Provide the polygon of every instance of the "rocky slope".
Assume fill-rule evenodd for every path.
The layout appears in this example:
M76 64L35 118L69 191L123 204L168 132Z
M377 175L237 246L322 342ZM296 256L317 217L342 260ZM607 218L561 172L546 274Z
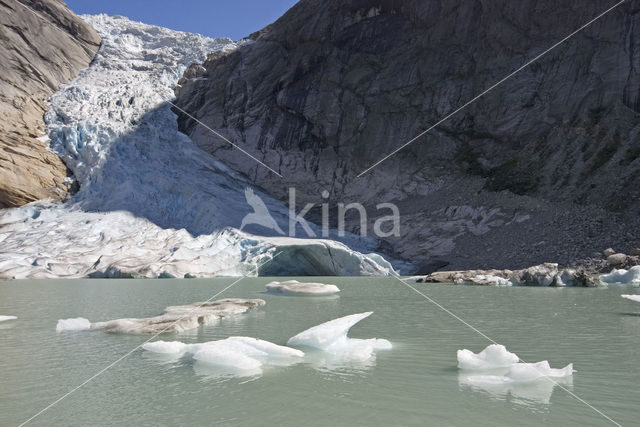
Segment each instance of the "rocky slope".
M69 190L68 169L57 155L48 150L48 144L44 134L45 126L43 118L49 96L55 92L61 84L71 79L92 60L100 44L100 38L94 29L70 11L61 0L0 0L0 103L0 208L17 206L46 197L63 198Z
M421 263L422 272L447 265L451 268L520 268L546 261L565 263L611 246L625 250L637 245L640 199L640 1L630 0L361 178L362 171L613 4L597 2L423 0L302 0L275 23L250 36L251 42L233 51L212 53L204 63L191 65L177 86L177 105L209 126L221 132L283 175L283 179L254 163L186 115L179 114L179 127L203 148L279 198L285 199L287 186L297 187L300 201L320 203L320 191L329 190L331 203L359 201L371 208L381 202L396 202L402 214L401 236L386 238L381 247L390 253ZM357 216L350 221L352 231L357 231Z

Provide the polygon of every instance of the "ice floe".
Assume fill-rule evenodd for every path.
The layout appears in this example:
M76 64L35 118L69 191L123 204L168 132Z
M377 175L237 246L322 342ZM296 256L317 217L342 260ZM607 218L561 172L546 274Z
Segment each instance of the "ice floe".
M491 344L477 354L467 349L458 350L457 355L458 366L460 369L473 370L479 370L500 368L509 367L519 362L519 357L515 354L508 351L503 345L495 344Z
M349 338L347 334L352 326L372 314L374 312L365 312L346 316L323 323L306 330L296 335L288 340L287 345L294 346L311 347L330 354L335 358L345 361L365 361L373 356L377 350L382 350L391 349L392 345L388 340L375 338L367 339L359 339Z
M569 364L563 368L556 369L550 367L547 360L535 363L518 363L511 366L506 374L502 376L496 375L475 375L467 377L469 382L475 384L493 384L493 385L521 383L530 383L545 378L562 378L574 375L573 364Z
M147 351L163 355L190 355L194 361L215 367L215 369L199 369L206 371L206 375L221 376L239 376L256 375L261 373L264 365L279 366L286 366L300 362L305 354L299 350L275 344L268 341L250 337L233 336L225 339L194 344L188 344L177 341L166 342L160 341L146 343L141 347Z
M621 297L632 301L639 302L640 302L640 295L638 295L623 294Z
M75 331L87 330L91 328L91 322L85 318L80 317L76 318L62 319L58 320L56 327L56 332Z
M606 283L614 283L627 284L640 285L640 266L632 266L629 270L621 269L614 269L611 273L600 275L600 280Z
M16 320L17 318L16 316L8 315L0 315L0 322L12 320Z
M288 281L280 282L276 281L268 283L266 286L267 291L273 293L278 293L290 295L313 295L317 296L326 295L331 295L340 292L340 290L336 285L317 283L303 283L296 280L290 280Z
M208 302L201 302L185 305L167 307L162 315L146 318L125 318L93 323L83 318L59 320L56 329L59 332L72 330L97 329L109 332L126 333L159 333L180 332L198 327L202 325L208 325L216 323L221 319L230 316L243 313L253 308L264 305L266 301L259 299L245 299L230 298Z

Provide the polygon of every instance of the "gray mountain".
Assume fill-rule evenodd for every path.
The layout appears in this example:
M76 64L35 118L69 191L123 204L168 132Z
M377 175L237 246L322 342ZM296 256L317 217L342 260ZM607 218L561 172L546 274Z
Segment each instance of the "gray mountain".
M449 264L449 268L518 268L545 261L568 262L609 246L625 250L638 243L638 218L640 203L640 0L624 3L386 161L359 177L361 172L598 15L615 2L528 0L302 0L275 22L249 37L250 41L235 51L211 54L205 62L188 68L176 89L177 105L210 127L217 130L283 175L278 177L208 131L189 116L178 112L180 128L202 148L242 173L276 197L286 200L289 185L297 188L299 202L323 202L320 193L328 189L331 203L358 201L368 206L372 223L377 202L396 202L402 214L401 236L383 239L381 250L421 264L424 271ZM349 216L352 231L358 232L358 216Z
M0 113L0 208L17 206L46 197L63 198L69 189L69 180L65 180L70 173L57 155L49 151L46 142L36 139L44 134L45 127L43 119L48 97L58 90L59 85L71 79L92 60L100 44L100 38L93 28L69 10L63 2L58 0L0 0Z

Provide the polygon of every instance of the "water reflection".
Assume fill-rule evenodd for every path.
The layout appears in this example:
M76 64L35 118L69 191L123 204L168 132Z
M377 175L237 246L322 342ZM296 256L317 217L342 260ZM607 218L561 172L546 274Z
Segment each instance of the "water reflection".
M458 375L458 382L461 389L469 389L475 392L483 393L488 395L492 398L501 401L510 401L517 404L530 407L538 405L549 405L554 388L559 384L563 386L572 386L572 376L551 379L545 378L540 378L532 382L521 383L494 381L478 381L480 376L476 373L460 371ZM487 375L503 376L509 369L503 369L501 370L493 370L489 373L483 373L482 377L486 378Z

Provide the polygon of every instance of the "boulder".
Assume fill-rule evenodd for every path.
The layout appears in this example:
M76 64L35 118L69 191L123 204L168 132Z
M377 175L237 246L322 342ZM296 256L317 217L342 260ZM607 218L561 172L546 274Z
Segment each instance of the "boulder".
M612 266L618 266L624 264L627 260L627 255L620 253L616 253L609 255L607 258L607 263Z
M605 257L609 257L609 256L614 254L617 252L614 249L610 248L603 250L603 254Z

